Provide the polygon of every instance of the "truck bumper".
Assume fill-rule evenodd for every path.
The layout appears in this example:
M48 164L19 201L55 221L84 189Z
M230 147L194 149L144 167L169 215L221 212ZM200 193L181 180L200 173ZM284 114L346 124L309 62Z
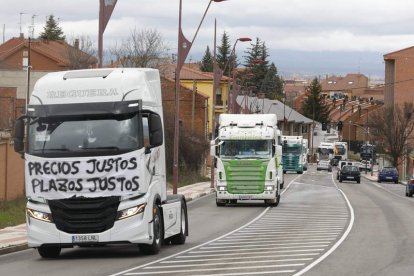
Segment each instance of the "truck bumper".
M142 215L143 214L115 222L114 226L110 229L101 233L95 233L79 234L80 235L96 235L98 240L97 244L110 244L145 243L150 244L151 242L149 235L150 230L152 227L149 222L143 222ZM72 241L73 237L79 235L77 234L71 234L60 231L56 228L55 224L40 221L32 218L28 218L27 228L28 226L28 247L39 247L45 244L55 244L64 247L70 247L76 245L80 245L80 243L75 243Z
M272 190L274 191L266 191L261 194L233 194L229 193L226 191L216 191L216 197L217 199L230 200L263 200L272 199L276 198L276 190Z
M39 220L26 215L27 234L28 244L29 247L39 247L43 245L55 245L63 247L72 247L76 245L86 244L84 243L74 242L77 236L84 236L93 237L93 241L88 244L120 244L137 243L150 244L152 241L152 233L153 229L151 221L152 215L152 208L145 208L144 212L138 214L121 220L117 220L111 228L105 231L98 233L90 233L74 234L64 232L58 229L54 223ZM50 212L48 207L44 203L40 208L38 205L36 209L45 212ZM28 204L28 208L33 208L29 202Z

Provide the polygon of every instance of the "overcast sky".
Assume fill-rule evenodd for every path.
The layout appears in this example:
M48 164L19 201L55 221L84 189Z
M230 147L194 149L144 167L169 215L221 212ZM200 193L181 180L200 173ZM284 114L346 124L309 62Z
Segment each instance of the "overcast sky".
M221 3L212 3L199 33L191 50L187 60L195 61L200 59L207 46L213 47L214 19L217 18L217 30L219 43L224 29L229 35L232 44L238 37L259 38L265 42L270 54L269 59L275 63L280 72L308 74L339 74L360 72L369 76L384 76L383 54L404 48L414 46L414 0L408 0L229 0ZM2 27L2 40L18 36L20 31L20 17L22 32L27 36L29 32L29 26L34 22L35 38L43 29L47 16L52 14L59 19L60 25L68 38L84 35L89 36L97 45L99 0L16 0L10 1L2 0L0 12L0 23ZM175 53L177 48L178 14L179 0L119 0L104 35L104 45L105 49L127 38L133 28L157 29L170 47L169 54ZM183 0L183 33L191 41L204 11L208 4L208 0ZM249 45L240 43L237 47L239 61L243 61L243 53Z

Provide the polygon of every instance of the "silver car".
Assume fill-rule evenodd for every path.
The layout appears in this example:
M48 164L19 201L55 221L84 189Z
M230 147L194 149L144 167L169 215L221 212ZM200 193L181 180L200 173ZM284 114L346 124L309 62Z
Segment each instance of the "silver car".
M320 160L317 164L317 171L322 170L328 170L328 172L332 172L332 166L330 160Z

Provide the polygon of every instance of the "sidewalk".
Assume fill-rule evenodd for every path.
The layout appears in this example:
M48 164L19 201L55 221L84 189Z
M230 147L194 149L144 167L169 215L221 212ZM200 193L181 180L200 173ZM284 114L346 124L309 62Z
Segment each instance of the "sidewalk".
M27 237L26 224L21 224L21 225L0 229L0 255L22 250L27 249ZM200 197L208 194L214 192L214 190L210 188L210 182L202 182L178 188L178 194L183 194L188 202ZM168 189L167 193L172 195L172 189Z

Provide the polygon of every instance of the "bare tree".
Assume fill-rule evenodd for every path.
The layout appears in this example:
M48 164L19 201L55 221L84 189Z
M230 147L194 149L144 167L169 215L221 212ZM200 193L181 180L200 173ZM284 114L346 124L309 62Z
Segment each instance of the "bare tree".
M162 55L167 51L167 45L165 44L161 35L156 29L147 29L137 30L135 27L131 32L129 38L122 42L120 46L116 45L109 50L111 54L122 67L145 67L158 68L162 62L161 59Z
M370 126L376 130L373 133L374 137L378 142L383 144L385 153L389 155L392 161L394 166L398 166L401 162L404 155L412 150L412 136L414 128L414 122L413 118L414 108L413 103L409 102L405 102L403 106L395 105L394 107L386 108L382 108L373 113L370 117Z
M69 69L84 69L94 67L96 66L97 60L96 55L97 51L93 44L92 40L87 36L81 36L78 38L72 38L70 43L67 48L67 55L69 62Z

